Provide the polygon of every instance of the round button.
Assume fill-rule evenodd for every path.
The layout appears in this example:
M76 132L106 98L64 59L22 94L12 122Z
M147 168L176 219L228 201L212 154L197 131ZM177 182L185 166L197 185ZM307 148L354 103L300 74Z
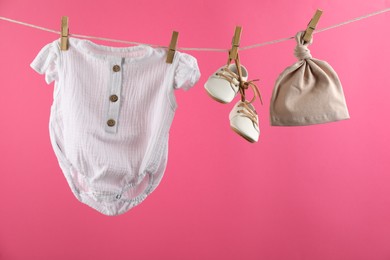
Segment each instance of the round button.
M110 118L107 122L107 124L109 127L113 127L116 123L115 120L111 119Z
M109 99L110 99L111 102L114 102L118 101L118 96L116 95L111 95Z
M114 73L115 72L119 72L120 70L120 66L118 65L114 65L113 68Z

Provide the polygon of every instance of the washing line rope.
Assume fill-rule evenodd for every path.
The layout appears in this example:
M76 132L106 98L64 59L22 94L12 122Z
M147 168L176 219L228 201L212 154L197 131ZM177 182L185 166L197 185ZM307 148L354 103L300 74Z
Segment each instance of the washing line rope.
M315 30L314 33L319 33L342 26L365 19L381 14L385 13L390 11L390 8L386 8L381 10L351 19L331 26L320 29ZM80 38L100 40L110 42L120 43L132 45L147 45L153 47L169 48L166 46L156 45L130 41L120 40L108 38L75 34L69 34L70 36ZM60 31L54 30L47 28L23 22L0 16L0 20L6 21L41 30L57 34L60 34ZM269 41L238 48L241 50L245 50L262 47L268 45L279 43L290 40L294 38L294 36L270 41ZM230 49L205 48L191 48L179 47L178 50L191 51L198 51L221 52L226 52Z

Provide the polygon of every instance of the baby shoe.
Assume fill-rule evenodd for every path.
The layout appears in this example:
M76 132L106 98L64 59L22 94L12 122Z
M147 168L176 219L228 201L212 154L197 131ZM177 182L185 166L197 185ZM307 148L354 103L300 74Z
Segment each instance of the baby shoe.
M258 120L258 116L253 105L249 101L244 101L244 102L240 100L233 108L229 115L230 123L231 128L238 134L244 138L248 141L252 143L257 142L260 134L259 124Z
M219 102L225 104L231 102L237 94L239 90L239 78L236 64L233 63L228 66L221 67L218 71L209 77L204 86L206 90L210 97ZM246 81L248 77L248 73L245 67L241 65L242 75L242 80Z

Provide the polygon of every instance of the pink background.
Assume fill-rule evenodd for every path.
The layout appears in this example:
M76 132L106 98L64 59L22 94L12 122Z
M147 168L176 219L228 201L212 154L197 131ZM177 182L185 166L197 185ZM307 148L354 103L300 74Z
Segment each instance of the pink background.
M171 131L168 166L162 183L145 202L120 217L107 217L79 202L72 194L59 167L49 142L48 123L53 86L47 86L42 77L29 68L29 64L43 46L56 38L54 34L0 21L0 163L0 260L42 259L206 259L327 260L366 259L373 260L390 259L390 208L389 111L390 79L389 75L390 43L388 28L390 14L385 14L316 35L310 48L314 57L328 61L340 76L351 116L350 120L323 125L289 128L269 127L269 102L275 80L281 71L294 62L293 50L295 43L291 41L241 52L241 61L248 69L250 79L260 78L260 86L265 102L263 107L256 103L262 131L259 143L250 144L230 130L228 116L233 104L223 105L211 100L202 88L209 75L226 62L227 53L189 52L198 59L202 77L196 86L188 92L176 92L179 106ZM180 31L179 46L229 48L235 25L243 25L242 46L292 36L299 30L304 29L317 8L324 10L319 29L390 6L390 1L373 0L315 1L263 0L241 1L221 0L205 1L173 0L169 1L23 0L1 0L0 15L58 30L62 14L70 16L70 33L75 33L165 45L169 43L172 30Z

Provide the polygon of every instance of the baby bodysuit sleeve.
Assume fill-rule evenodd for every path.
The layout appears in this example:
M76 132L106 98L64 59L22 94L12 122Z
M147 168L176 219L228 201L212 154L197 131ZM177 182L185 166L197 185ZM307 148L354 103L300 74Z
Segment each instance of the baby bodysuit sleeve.
M45 74L45 79L48 85L49 84L54 81L58 81L58 76L59 54L59 48L58 41L50 43L43 47L35 58L30 65L34 70L40 74Z
M174 84L175 89L177 89L181 88L185 90L189 89L196 84L200 77L200 73L196 58L188 54L182 53L178 53L179 57L175 73Z

